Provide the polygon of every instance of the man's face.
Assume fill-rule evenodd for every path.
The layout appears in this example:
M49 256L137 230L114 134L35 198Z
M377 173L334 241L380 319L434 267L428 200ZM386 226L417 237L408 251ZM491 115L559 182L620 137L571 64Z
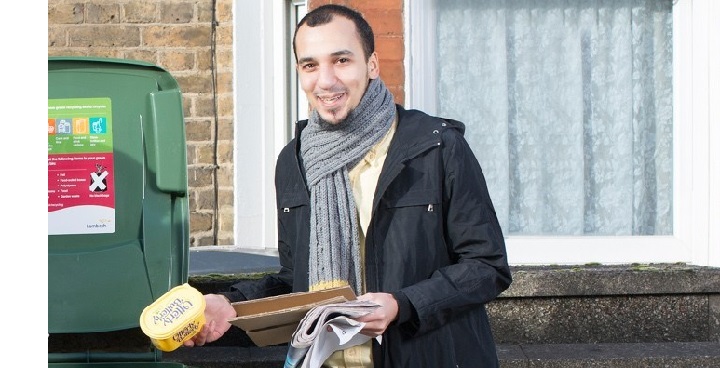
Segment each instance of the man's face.
M298 29L295 39L295 50L297 57L297 70L301 85L312 108L317 110L322 119L333 124L337 124L345 120L350 112L357 107L366 89L370 79L379 77L379 66L376 54L374 52L367 61L364 55L360 37L353 22L343 17L335 15L330 23L314 27L303 26Z

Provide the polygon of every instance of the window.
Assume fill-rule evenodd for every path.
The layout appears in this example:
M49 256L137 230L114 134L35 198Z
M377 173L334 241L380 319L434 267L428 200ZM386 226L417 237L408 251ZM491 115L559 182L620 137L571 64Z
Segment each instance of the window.
M707 122L677 118L687 114L687 102L680 97L689 89L688 57L693 51L684 49L693 36L685 31L692 23L691 1L678 5L669 0L601 2L597 1L432 1L406 1L408 55L407 106L465 122L468 128L466 136L481 162L506 238L512 264L670 262L719 262L706 240L690 234L692 215L698 214L705 225L710 218L695 205L690 205L692 177L706 173L688 172L688 161L699 160L693 156L687 130L706 126ZM707 151L698 154L703 159Z

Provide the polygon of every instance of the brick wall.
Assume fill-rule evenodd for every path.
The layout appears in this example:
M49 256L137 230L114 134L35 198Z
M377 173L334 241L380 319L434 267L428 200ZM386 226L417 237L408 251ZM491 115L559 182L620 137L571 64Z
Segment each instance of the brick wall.
M48 56L90 56L141 60L155 64L167 70L179 83L182 91L186 131L190 212L190 245L234 245L233 196L233 156L232 25L233 0L147 0L143 1L127 0L53 0L48 2ZM404 89L402 0L388 0L358 1L335 1L355 8L364 14L375 31L377 52L380 59L381 76L400 104L404 102ZM308 0L309 9L333 1ZM213 64L216 76L213 84ZM213 9L216 21L213 28Z

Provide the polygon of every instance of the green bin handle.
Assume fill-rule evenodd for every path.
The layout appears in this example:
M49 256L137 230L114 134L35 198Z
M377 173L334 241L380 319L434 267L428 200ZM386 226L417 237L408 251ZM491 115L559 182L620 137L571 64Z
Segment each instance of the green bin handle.
M187 193L187 164L185 140L185 131L182 107L182 97L178 89L163 91L149 93L149 103L150 109L149 124L154 134L149 135L150 141L155 154L149 158L155 166L156 178L156 185L159 190L166 192L177 193L183 196Z

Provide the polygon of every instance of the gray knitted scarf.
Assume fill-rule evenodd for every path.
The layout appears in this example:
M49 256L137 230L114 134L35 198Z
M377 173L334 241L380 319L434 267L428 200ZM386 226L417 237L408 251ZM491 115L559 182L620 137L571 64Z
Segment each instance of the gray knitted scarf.
M358 295L362 291L361 266L357 212L348 173L388 131L394 118L395 108L393 96L381 80L377 78L370 81L366 92L357 107L350 112L345 121L334 125L321 120L316 109L311 112L308 125L301 133L300 139L301 145L300 150L304 165L311 198L309 280L310 290L317 290L349 284Z

